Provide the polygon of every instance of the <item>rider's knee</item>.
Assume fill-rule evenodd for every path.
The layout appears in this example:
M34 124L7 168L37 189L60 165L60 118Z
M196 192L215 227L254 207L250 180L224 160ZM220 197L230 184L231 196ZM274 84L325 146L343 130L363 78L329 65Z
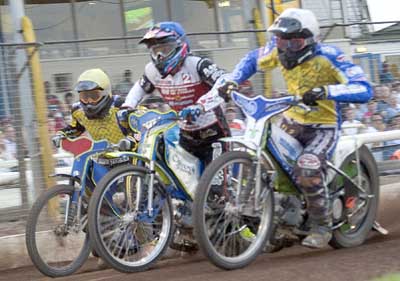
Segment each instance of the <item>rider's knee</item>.
M322 169L323 169L320 158L316 155L311 153L306 153L301 155L298 159L294 170L294 174L296 178L297 183L301 186L306 188L309 187L317 186L322 184Z

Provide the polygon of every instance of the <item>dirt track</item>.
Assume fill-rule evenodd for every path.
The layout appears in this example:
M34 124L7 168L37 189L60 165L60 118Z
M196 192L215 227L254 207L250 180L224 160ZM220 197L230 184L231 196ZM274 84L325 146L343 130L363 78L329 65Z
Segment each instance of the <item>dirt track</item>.
M379 220L391 233L387 236L381 236L373 232L365 245L353 249L335 250L330 249L322 250L311 250L298 246L286 249L278 253L261 255L256 261L245 269L234 271L223 271L214 267L200 255L163 261L159 262L155 268L146 272L134 274L122 274L111 269L97 271L94 260L89 261L81 271L73 276L56 279L60 280L88 280L93 281L102 280L116 280L120 281L131 280L151 280L170 281L187 280L193 281L200 280L247 280L255 281L259 280L300 281L326 280L339 281L348 280L363 281L392 272L400 272L400 182L397 186L386 189L381 196ZM53 280L43 276L32 267L27 267L0 272L0 280L16 280L20 281L31 280Z

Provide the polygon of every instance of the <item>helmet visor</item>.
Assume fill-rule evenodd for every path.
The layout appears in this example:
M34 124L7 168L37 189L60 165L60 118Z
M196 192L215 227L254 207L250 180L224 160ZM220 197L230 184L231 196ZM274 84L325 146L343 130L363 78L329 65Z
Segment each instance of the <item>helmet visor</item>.
M304 48L307 44L308 43L306 39L304 38L297 38L285 39L278 37L277 38L277 47L279 50L286 51L288 50L293 51L298 51Z
M89 91L97 89L101 89L98 84L92 81L79 81L75 87L75 91L79 92L78 93L82 91Z
M163 59L168 57L175 52L175 51L178 47L178 43L175 41L171 41L173 42L169 42L158 44L152 45L150 48L150 52L153 59L156 60Z
M94 89L96 90L83 91L79 92L79 98L82 103L86 104L90 103L91 104L95 104L99 102L102 98L104 95L104 91L100 89Z
M278 18L272 26L268 28L268 32L269 31L276 34L281 34L279 33L288 34L297 33L302 31L302 26L301 22L296 19L292 18Z

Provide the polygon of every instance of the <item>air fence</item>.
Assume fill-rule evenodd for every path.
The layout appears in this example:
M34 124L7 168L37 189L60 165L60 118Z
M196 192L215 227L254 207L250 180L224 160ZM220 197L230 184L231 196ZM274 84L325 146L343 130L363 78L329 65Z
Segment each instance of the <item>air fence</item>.
M48 142L55 132L70 121L69 111L72 101L77 102L77 96L73 89L74 82L80 73L89 68L101 67L112 77L114 94L126 95L133 82L141 76L145 65L149 60L149 56L145 48L138 44L139 37L126 37L27 44L0 44L0 199L0 236L19 234L24 232L24 223L30 207L35 199L43 190L47 176L43 172L43 151L38 130L39 125L46 125ZM342 48L348 57L361 65L374 86L375 99L366 105L348 105L343 108L343 118L348 125L343 133L349 135L400 130L400 31L397 31L397 42L367 37L363 40L329 39L325 40ZM235 64L251 49L256 48L259 44L257 34L265 34L262 30L219 33L200 33L189 35L193 53L209 57L220 66L231 71ZM378 140L368 144L381 167L381 173L395 173L400 169L399 160L390 160L400 157L400 138L392 137L382 142ZM257 73L251 80L251 85L244 89L250 94L266 94L270 96L277 96L286 94L285 84L278 70L266 73ZM39 53L47 104L38 104L35 98L30 59L32 54L27 52L28 48ZM71 157L53 148L53 154L56 172L68 172L72 161ZM338 28L342 30L343 26L332 26L323 29L323 35L327 38ZM38 124L38 112L45 113L47 124Z

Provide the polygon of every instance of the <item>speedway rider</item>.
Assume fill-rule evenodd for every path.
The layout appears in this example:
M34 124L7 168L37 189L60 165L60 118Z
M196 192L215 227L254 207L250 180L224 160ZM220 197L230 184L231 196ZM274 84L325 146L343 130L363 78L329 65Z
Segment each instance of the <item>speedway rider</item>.
M211 144L220 138L230 134L228 125L223 115L222 109L218 107L211 111L205 112L203 106L196 103L198 99L208 92L220 76L226 72L208 59L195 56L190 53L190 47L183 28L178 22L161 22L150 29L139 43L145 43L150 52L151 61L146 65L143 76L134 85L130 91L123 106L135 108L145 95L160 94L164 101L175 111L180 111L180 116L188 119L190 122L180 122L180 146L208 164L212 159L212 149Z
M71 110L72 119L70 124L59 131L53 139L53 143L58 147L60 143L60 139L65 136L70 137L77 137L87 131L93 140L101 140L105 139L111 143L116 144L123 139L129 140L130 144L130 149L135 150L137 146L137 141L131 136L131 132L128 128L128 124L120 122L117 114L123 104L124 100L118 96L113 96L111 90L111 83L107 74L99 68L87 70L80 75L77 81L75 88L79 95L79 102L73 104Z
M292 8L284 11L267 30L274 35L271 40L266 46L249 52L236 66L229 81L225 82L219 89L222 94L228 95L243 81L247 79L259 70L268 70L278 67L281 71L286 82L289 93L302 96L304 103L312 108L312 112L307 112L300 108L293 107L285 113L282 128L300 142L304 149L298 158L294 171L291 176L293 180L303 192L307 203L307 210L309 215L310 229L309 235L302 241L302 245L314 248L321 248L327 246L332 236L331 230L332 222L332 209L327 187L324 183L324 178L326 174L326 160L332 156L337 142L341 121L339 103L365 103L372 97L372 90L361 68L355 65L346 58L342 51L335 47L319 43L320 31L318 21L310 10Z

